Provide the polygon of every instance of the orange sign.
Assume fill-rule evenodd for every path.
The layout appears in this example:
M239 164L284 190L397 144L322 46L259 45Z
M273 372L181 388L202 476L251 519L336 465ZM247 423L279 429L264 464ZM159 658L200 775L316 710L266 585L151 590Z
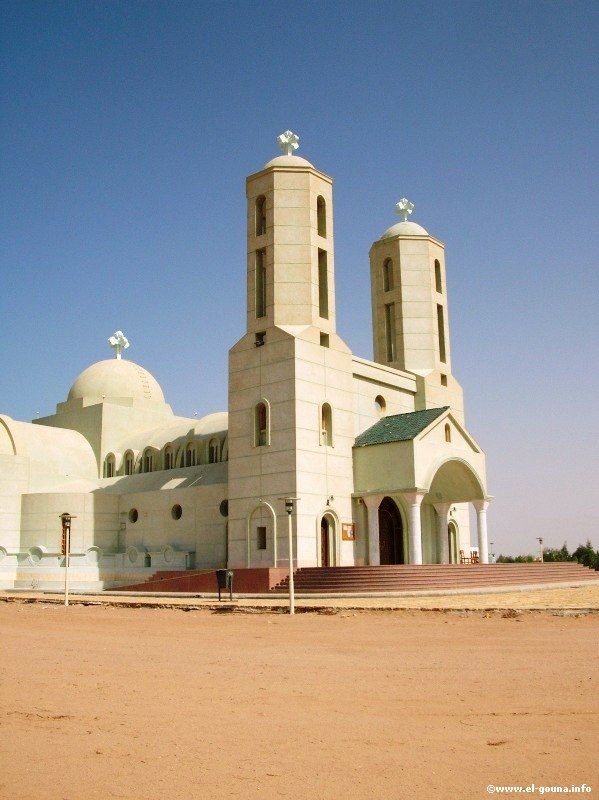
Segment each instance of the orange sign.
M342 523L342 541L355 541L356 536L355 531L355 523Z

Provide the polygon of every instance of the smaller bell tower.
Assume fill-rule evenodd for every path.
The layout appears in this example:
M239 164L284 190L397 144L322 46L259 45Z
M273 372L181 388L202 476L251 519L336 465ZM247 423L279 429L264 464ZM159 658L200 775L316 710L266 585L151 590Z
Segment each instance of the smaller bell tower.
M415 207L408 199L402 198L395 207L402 220L386 230L370 249L374 352L374 361L416 375L418 390L416 400L416 410L449 405L459 418L463 419L463 395L461 387L452 375L444 249L443 243L429 234L422 226L408 219Z

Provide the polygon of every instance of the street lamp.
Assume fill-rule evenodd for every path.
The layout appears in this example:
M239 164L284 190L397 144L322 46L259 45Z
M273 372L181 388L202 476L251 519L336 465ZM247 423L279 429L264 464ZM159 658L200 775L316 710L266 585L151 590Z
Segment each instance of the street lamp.
M288 539L289 561L289 613L294 615L295 611L294 583L293 570L293 549L292 526L292 515L294 508L294 500L297 498L284 497L285 509L288 515Z
M68 512L64 512L60 517L62 525L61 544L61 554L65 556L65 606L69 606L68 585L68 574L70 554L70 544L71 522L75 517L71 516Z
M541 537L537 537L537 541L539 542L540 558L540 562L542 563L544 562L543 551L543 538Z

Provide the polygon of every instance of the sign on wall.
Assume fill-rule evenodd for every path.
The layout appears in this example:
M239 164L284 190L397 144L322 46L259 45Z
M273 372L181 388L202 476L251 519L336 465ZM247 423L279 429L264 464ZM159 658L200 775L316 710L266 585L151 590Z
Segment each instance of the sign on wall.
M356 536L355 531L355 523L352 522L348 523L342 523L342 541L355 541Z

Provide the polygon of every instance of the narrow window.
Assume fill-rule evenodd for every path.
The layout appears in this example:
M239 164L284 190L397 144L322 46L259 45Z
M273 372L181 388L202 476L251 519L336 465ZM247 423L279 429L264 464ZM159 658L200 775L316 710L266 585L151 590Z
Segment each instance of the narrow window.
M152 472L153 468L153 457L151 453L145 452L143 460L143 472L148 473Z
M266 317L266 255L264 250L258 250L255 254L255 298L256 318Z
M195 445L189 443L186 448L185 457L185 467L196 466L196 452Z
M219 443L217 439L214 438L209 441L209 464L217 463L219 460Z
M321 409L321 444L327 446L332 446L333 440L332 415L332 410L330 404L324 403Z
M328 348L330 345L330 338L329 334L323 333L321 331L320 336L320 346Z
M255 206L255 235L258 236L265 234L266 230L266 198L262 195L256 199Z
M105 464L105 477L110 478L114 477L115 473L115 459L113 455L109 455L106 459Z
M174 464L173 451L171 447L169 447L165 450L164 463L164 469L169 470L173 468Z
M385 326L386 348L386 358L387 362L393 362L396 356L395 351L395 304L392 303L385 305Z
M262 446L267 444L268 436L268 410L266 404L263 402L259 402L255 408L255 418L254 425L255 429L254 436L255 446Z
M129 450L125 456L125 475L133 475L134 460L133 455Z
M441 385L446 387L448 385L447 376L446 374L441 374L440 379Z
M445 424L444 433L445 431L445 441L447 442L451 442L451 429L449 424Z
M317 227L318 235L322 237L326 237L326 201L322 196L318 196L317 201Z
M435 280L436 290L438 293L442 293L441 265L439 261L435 260L434 264L435 270Z
M387 292L393 289L394 286L393 281L393 261L389 258L384 261L383 266L383 291Z
M267 550L266 539L266 526L257 526L257 550Z
M266 333L264 332L258 332L255 334L255 338L254 343L256 347L260 347L264 345L265 343L265 339Z
M441 362L446 363L446 358L445 333L444 328L444 313L442 305L437 305L437 320L439 344L439 357Z
M328 300L328 276L327 253L326 251L319 249L318 252L318 278L319 300L319 314L321 318L328 319L329 315Z

